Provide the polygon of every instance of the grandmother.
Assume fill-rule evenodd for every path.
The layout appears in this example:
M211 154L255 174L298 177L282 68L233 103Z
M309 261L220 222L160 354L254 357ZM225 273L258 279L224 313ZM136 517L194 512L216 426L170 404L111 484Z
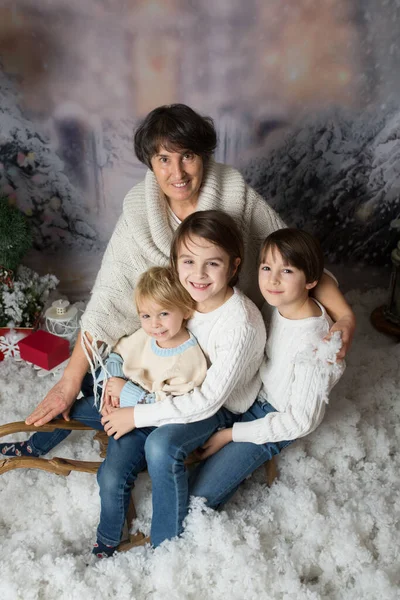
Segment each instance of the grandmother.
M201 116L186 105L175 104L156 108L148 114L135 132L135 151L137 158L149 168L143 180L129 191L124 201L123 210L107 248L88 305L81 322L81 331L68 365L61 379L26 420L26 424L42 425L61 414L67 420L71 408L80 391L81 385L90 363L95 364L100 356L98 348L104 344L110 349L122 336L131 334L140 327L132 300L133 289L139 276L150 267L167 265L173 233L183 219L197 210L217 209L225 211L233 217L241 229L245 242L245 258L241 274L240 287L256 304L261 305L262 299L257 287L257 255L262 241L270 233L285 226L281 219L255 191L247 185L240 173L232 167L217 163L211 158L218 142L212 119ZM330 276L325 274L315 290L315 296L326 308L336 322L332 330L342 330L343 346L339 358L345 355L353 336L355 325L354 314Z

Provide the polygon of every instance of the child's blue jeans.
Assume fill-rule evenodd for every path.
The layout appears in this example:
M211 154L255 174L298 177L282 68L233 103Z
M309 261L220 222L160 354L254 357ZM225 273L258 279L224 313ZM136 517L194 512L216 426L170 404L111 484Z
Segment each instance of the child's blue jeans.
M188 475L183 461L192 451L200 446L219 428L231 426L239 416L222 407L216 414L208 419L194 423L167 425L157 428L136 429L117 440L109 436L107 456L100 467L97 476L100 489L101 509L100 520L97 532L98 539L105 544L116 547L120 541L129 503L131 488L139 472L145 469L147 464L152 481L153 499L153 514L151 532L151 541L154 546L181 533L183 528L182 524L188 510L189 496ZM90 375L86 375L82 387L85 397L76 401L70 412L70 417L101 431L101 417L95 405L91 386L93 381ZM34 455L39 456L48 452L67 437L71 431L65 430L56 430L52 432L36 432L30 440Z
M191 474L189 482L191 495L207 498L207 506L214 508L220 507L232 497L241 483L259 467L281 451L295 440L272 443L268 442L260 445L248 442L233 442L229 443L216 453L195 468ZM275 408L260 396L248 410L236 421L247 422L262 418L271 412L276 412Z

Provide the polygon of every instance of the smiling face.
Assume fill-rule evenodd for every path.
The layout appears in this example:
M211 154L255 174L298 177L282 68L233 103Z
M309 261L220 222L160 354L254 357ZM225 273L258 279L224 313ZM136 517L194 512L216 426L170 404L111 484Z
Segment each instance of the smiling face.
M230 266L230 257L225 250L205 239L195 235L181 243L177 253L177 269L180 282L196 302L196 309L200 312L211 312L223 304L234 292L228 284L241 259L235 259L234 268Z
M287 262L276 248L269 248L259 267L259 285L262 295L269 304L279 309L280 314L292 319L308 300L309 290L316 286L317 282L307 283L305 273L301 270L293 266L287 264Z
M196 205L203 177L203 159L189 150L183 150L172 152L165 149L161 146L158 151L151 159L151 163L154 174L161 189L167 198L171 205L189 202Z
M138 312L142 328L148 335L156 340L158 345L163 348L171 348L179 345L188 339L188 334L183 321L190 316L189 313L184 313L180 307L168 308L164 307L148 298L142 298L138 304Z

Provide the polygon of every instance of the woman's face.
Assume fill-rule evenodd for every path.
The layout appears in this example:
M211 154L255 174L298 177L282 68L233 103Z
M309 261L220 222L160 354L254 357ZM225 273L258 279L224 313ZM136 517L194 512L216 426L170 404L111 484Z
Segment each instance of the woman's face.
M179 280L195 301L197 310L201 312L210 312L223 304L231 291L228 284L233 275L228 254L224 249L199 236L195 236L187 240L178 248L177 265ZM239 265L240 259L235 259Z
M181 150L178 152L170 152L160 147L158 153L152 157L151 163L154 174L161 189L167 198L170 204L191 202L193 204L197 203L200 188L202 183L203 175L203 159L189 150Z

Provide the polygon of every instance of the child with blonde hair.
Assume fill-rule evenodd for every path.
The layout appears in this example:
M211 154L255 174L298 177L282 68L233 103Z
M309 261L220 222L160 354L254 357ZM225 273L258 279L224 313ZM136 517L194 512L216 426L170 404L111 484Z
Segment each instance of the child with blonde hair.
M154 546L181 533L189 504L188 472L185 466L185 458L221 427L230 427L251 405L260 387L258 370L262 360L266 337L265 328L260 311L236 286L244 253L244 245L240 228L231 217L219 210L196 211L183 221L176 232L171 250L171 263L173 272L194 302L196 310L187 325L191 333L197 337L207 359L208 370L201 387L195 382L198 366L195 360L187 361L189 350L185 345L192 339L182 323L189 311L180 303L177 324L171 316L178 304L177 299L165 306L165 298L154 294L141 282L138 287L136 297L142 329L150 328L136 335L142 343L130 345L135 335L122 338L114 348L114 364L107 362L108 375L119 375L120 390L109 379L105 386L105 403L101 419L93 400L93 379L89 373L83 389L84 396L72 406L71 417L100 430L104 429L109 436L107 455L97 474L100 492L101 512L93 554L101 558L113 555L121 541L132 488L139 472L147 467L152 480L153 508L151 539ZM54 432L36 432L25 444L36 457L46 453L66 437L65 429ZM194 373L185 372L185 382L178 382L175 367L164 369L163 364L181 347L187 348L173 359L194 367ZM141 359L143 372L138 373L131 363L130 352L138 353ZM167 395L163 400L152 402L147 390L151 388ZM193 380L192 391L175 395L178 385L188 385ZM160 290L160 271L151 270L155 275L154 290ZM134 401L132 406L122 406L128 397ZM117 405L119 400L120 408L112 407L113 397ZM166 393L166 386L170 386L172 393ZM157 356L161 350L166 356ZM179 365L180 376L184 369ZM150 382L146 387L144 379Z
M131 335L120 339L107 359L102 376L106 381L103 392L103 415L114 408L135 406L140 403L152 403L163 399L168 395L180 395L191 391L203 382L207 369L206 359L195 337L186 328L186 322L194 313L195 303L170 268L153 267L141 275L136 286L134 295L137 311L142 327Z
M95 552L111 556L119 543L130 496L130 487L140 471L147 466L152 483L152 507L151 541L154 547L181 533L189 504L188 470L184 464L187 456L206 441L213 433L222 427L230 427L251 406L261 385L258 370L262 361L266 338L265 328L260 311L236 286L244 253L244 244L240 228L231 217L220 211L208 210L194 212L183 221L175 233L171 249L171 264L181 283L196 303L196 310L187 327L197 338L206 356L209 367L204 382L191 393L178 396L169 395L162 401L113 410L101 419L104 429L109 436L107 456L98 472L101 500L101 513Z

